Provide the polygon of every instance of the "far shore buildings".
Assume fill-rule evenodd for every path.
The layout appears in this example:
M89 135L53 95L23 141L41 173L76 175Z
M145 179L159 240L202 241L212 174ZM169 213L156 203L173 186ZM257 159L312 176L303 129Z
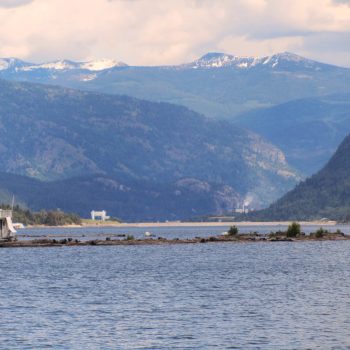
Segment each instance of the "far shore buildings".
M6 210L0 209L0 242L2 239L2 241L6 240L7 241L16 239L16 231L13 225L12 220L12 210Z
M246 214L249 213L250 209L244 204L243 204L242 208L237 208L233 211L236 213Z
M93 210L91 212L91 219L94 220L98 220L105 221L109 219L111 218L108 215L107 217L107 212L105 210L101 211L97 211Z

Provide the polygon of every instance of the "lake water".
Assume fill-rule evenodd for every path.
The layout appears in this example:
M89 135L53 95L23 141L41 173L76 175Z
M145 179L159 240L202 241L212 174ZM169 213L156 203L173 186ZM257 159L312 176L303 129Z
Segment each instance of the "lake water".
M153 237L163 237L171 239L176 238L183 238L206 237L219 235L230 228L228 226L184 227L168 227L106 227L62 228L28 228L18 230L19 239L29 239L47 237L55 237L65 238L69 237L76 238L80 240L103 239L107 237L111 237L115 239L122 238L117 236L124 235L132 235L136 238L144 238L146 230L155 236ZM247 233L257 231L261 234L266 234L272 231L286 230L288 225L268 225L264 226L248 225L238 225L239 233ZM346 234L350 235L350 225L326 225L322 227L334 232L339 229ZM323 225L321 225L306 225L301 228L306 234L316 230Z
M350 241L329 242L227 243L163 246L130 246L0 249L0 349L215 349L350 349Z

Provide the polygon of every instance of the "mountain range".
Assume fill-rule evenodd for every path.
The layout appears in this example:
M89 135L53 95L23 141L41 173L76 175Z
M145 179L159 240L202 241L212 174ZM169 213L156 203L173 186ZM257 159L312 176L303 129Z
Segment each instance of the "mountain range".
M141 66L130 66L124 63L110 60L100 60L88 62L76 62L65 60L39 64L28 63L14 58L8 58L0 59L0 78L6 79L53 84L85 90L126 95L158 102L168 102L182 105L210 117L225 118L231 118L239 113L262 107L269 107L295 99L309 97L321 96L339 92L350 92L350 69L338 67L304 58L292 53L285 52L270 56L262 57L242 57L221 53L209 53L192 62L180 65L147 67Z
M115 188L129 188L129 198L147 197L152 192L157 201L143 202L149 218L159 203L169 202L164 207L164 217L181 218L186 213L191 216L230 210L244 201L252 202L255 207L266 206L294 185L304 176L308 176L319 170L328 160L343 137L350 132L349 98L350 94L350 69L321 63L290 53L281 53L266 57L242 57L219 53L209 53L193 62L172 66L139 67L112 60L77 62L66 60L36 64L12 58L0 59L0 86L0 126L3 132L0 148L2 162L0 170L47 182L54 186L61 181L68 181L65 186L72 184L81 190L80 196L86 199L86 183L114 183ZM190 192L192 197L182 198L187 205L176 211L169 209L179 198L172 194ZM123 195L112 190L107 207L112 208ZM45 203L37 190L37 203ZM50 204L67 209L62 205L52 200ZM135 209L131 204L129 213Z
M157 200L156 208L161 202L167 217L180 218L186 213L190 216L194 214L206 214L209 210L217 213L233 209L248 196L254 206L264 206L292 187L300 178L298 174L285 160L283 152L256 134L225 121L207 118L182 106L144 101L129 97L94 93L38 84L0 81L0 125L2 136L0 143L0 171L29 177L44 181L67 181L83 191L75 196L87 199L86 192L98 192L104 188L112 188L107 198L115 200L115 207L108 205L112 215L121 216L116 203L122 201L127 202L123 192L135 193L129 198L135 201L134 206L128 205L130 214L145 218L147 210L143 213L135 209L144 201ZM86 205L90 207L104 205L104 195L94 197L91 193ZM33 196L28 202L24 191L19 192L12 186L10 192L18 193L18 197L32 207L37 207ZM177 209L173 204L178 195L181 200L182 193L192 193L193 199L183 199L182 208ZM91 187L79 185L83 176L98 176L98 180L90 181ZM67 204L56 205L57 201L52 200L50 204L68 210ZM145 196L146 191L150 196L147 200L136 200ZM71 198L62 189L63 199ZM41 203L40 195L36 195L37 203ZM168 203L160 198L169 198ZM156 214L149 212L147 217ZM2 190L10 189L9 185ZM95 185L96 181L102 186Z
M341 140L350 130L346 120L349 116L347 98L350 94L350 69L317 62L291 53L286 52L264 57L242 57L221 53L209 53L192 62L178 65L149 67L131 66L121 62L106 59L87 62L76 62L64 60L39 64L35 64L12 58L0 59L0 77L9 80L35 82L46 84L54 84L66 87L103 93L126 95L157 102L169 102L186 106L209 117L217 119L228 119L244 127L262 135L270 142L283 150L289 163L304 176L308 176L322 167L334 151ZM336 102L340 97L341 103Z

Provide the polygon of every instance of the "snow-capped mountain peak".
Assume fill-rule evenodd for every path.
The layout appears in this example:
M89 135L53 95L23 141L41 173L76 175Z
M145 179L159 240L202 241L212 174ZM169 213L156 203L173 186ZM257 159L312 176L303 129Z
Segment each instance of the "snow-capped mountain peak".
M267 65L273 68L278 67L284 67L292 65L296 65L300 67L311 69L313 68L320 69L320 67L326 65L310 59L308 59L296 54L288 52L281 52L283 53L278 53L271 56L268 56L262 59L262 63L263 65Z
M210 62L210 61L223 60L229 60L233 58L234 58L234 56L229 54L217 52L209 52L198 59L197 61Z
M9 62L5 59L0 59L0 70L5 70L9 68Z
M158 68L179 70L196 69L231 69L239 71L254 69L285 71L292 71L299 70L304 71L328 69L331 66L308 59L293 53L287 52L278 53L270 56L257 57L245 56L238 56L225 53L215 52L209 52L196 60L186 64L167 66L158 66ZM50 79L56 79L57 77L70 75L72 80L88 81L96 79L99 75L114 68L129 67L124 63L109 59L99 59L88 61L78 62L67 60L60 60L44 63L30 63L14 58L0 58L0 71L2 77L9 76L18 76L22 75L26 79L30 76L48 77Z
M318 62L307 59L294 53L286 52L279 53L269 56L260 57L244 56L237 56L224 53L211 52L190 63L179 66L182 68L190 68L194 69L203 68L215 68L230 67L240 69L248 69L254 67L263 66L271 68L285 67L286 64L296 64L305 68L313 68L317 65L321 65Z
M92 71L99 71L116 67L120 67L127 66L125 63L116 61L117 60L103 59L98 59L100 60L95 60L81 63L80 66L81 69L86 69Z
M37 64L33 63L29 63L13 58L0 58L0 70L10 70L22 71L26 72L40 70L56 71L79 70L86 70L94 72L112 68L119 67L128 66L124 63L113 60L107 59L102 59L85 62L76 62L68 60L59 60L51 62L41 63Z
M254 57L242 57L228 54L224 53L211 52L206 54L193 62L188 64L183 65L183 67L196 69L199 68L218 68L227 67L248 68L257 64L261 59Z
M213 53L208 53L203 56L192 63L188 64L193 68L218 68L228 66L236 65L244 63L247 63L245 58L227 54L223 53L211 52Z
M59 60L57 61L44 63L42 64L33 64L22 68L22 70L27 71L38 69L58 70L65 70L77 68L77 64L74 62L66 60Z
M201 66L222 67L228 65L237 60L235 56L223 53L208 53L200 58L200 59L196 61L197 64Z
M312 61L310 60L305 58L299 55L289 52L285 51L287 52L284 52L278 53L270 57L276 57L284 60L297 62L308 61Z
M9 58L0 58L0 71L3 70L14 69L26 66L28 63L25 62L16 58L11 57Z

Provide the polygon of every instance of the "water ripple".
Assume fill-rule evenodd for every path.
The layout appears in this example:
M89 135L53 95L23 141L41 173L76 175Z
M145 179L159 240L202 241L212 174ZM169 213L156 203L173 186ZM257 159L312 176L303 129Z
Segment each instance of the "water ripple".
M350 338L348 334L350 319L349 283L350 279L350 242L308 242L302 243L256 244L226 244L175 246L145 246L73 247L68 248L0 250L1 273L0 278L0 345L5 349L252 349L350 349Z

